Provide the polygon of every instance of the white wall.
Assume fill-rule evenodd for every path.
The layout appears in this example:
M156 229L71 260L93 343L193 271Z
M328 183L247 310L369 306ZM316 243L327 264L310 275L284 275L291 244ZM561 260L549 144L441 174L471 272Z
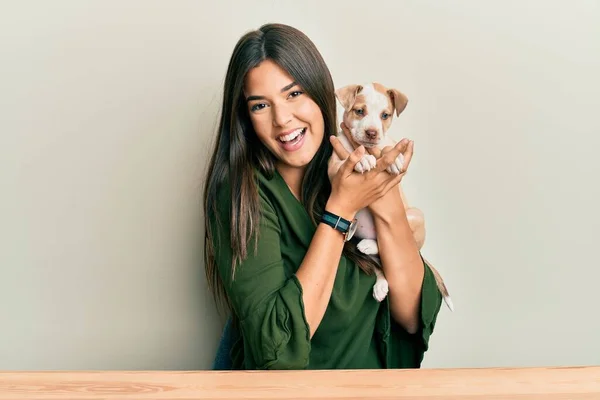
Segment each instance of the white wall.
M425 211L429 232L424 252L445 275L457 309L453 315L443 308L424 366L444 367L600 364L600 321L596 304L598 296L599 182L600 4L596 1L349 1L345 2L297 1L24 1L0 2L0 320L0 369L202 369L210 367L221 326L203 279L201 190L206 159L212 139L227 60L239 35L268 21L289 23L305 31L321 49L338 85L373 79L404 91L411 103L394 126L395 135L414 138L416 154L405 184L410 201Z

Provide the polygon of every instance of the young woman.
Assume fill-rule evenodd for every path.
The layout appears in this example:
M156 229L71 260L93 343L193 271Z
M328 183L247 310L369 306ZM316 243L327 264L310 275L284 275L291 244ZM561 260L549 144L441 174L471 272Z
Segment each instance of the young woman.
M364 152L362 147L348 155L336 139L336 102L333 82L327 67L315 46L302 32L283 24L268 24L243 36L235 46L226 75L221 117L214 152L210 161L204 195L206 223L205 251L206 271L209 284L218 300L223 300L231 312L236 339L231 354L234 369L321 369L414 368L420 366L441 305L441 297L431 271L422 259L408 223L398 186L405 173L393 176L385 170L402 151L409 161L412 154L412 142L405 140L379 157L375 169L362 174L352 171ZM380 261L389 284L389 294L383 302L377 302L371 294L376 277L372 272L373 260L357 251L351 239L353 217L362 207L369 207L374 216L379 240ZM347 161L330 181L328 175L328 162L334 150Z

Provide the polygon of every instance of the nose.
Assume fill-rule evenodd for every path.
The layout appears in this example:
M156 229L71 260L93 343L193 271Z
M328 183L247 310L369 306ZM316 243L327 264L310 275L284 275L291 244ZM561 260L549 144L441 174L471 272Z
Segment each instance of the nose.
M377 130L373 129L367 129L366 131L365 129L365 134L368 139L376 139L377 137Z
M273 106L273 125L281 127L287 125L291 120L291 114L289 109L284 105Z

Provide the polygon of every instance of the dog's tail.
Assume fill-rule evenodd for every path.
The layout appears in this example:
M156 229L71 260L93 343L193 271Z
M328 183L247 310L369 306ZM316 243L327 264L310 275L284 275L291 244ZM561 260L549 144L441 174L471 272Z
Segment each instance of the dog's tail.
M443 279L439 273L428 260L424 260L430 268L434 276L437 286L441 293L444 301L449 309L454 312L454 307L448 290L445 284Z

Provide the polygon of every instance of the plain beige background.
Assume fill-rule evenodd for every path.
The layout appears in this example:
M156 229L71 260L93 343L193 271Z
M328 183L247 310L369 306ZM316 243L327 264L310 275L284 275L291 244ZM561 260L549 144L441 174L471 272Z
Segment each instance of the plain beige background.
M293 24L312 37L330 66L336 85L375 80L404 91L411 101L393 127L393 136L414 138L416 154L404 186L411 201L425 212L429 234L423 252L444 273L457 309L453 314L443 307L424 367L529 366L600 364L599 271L600 137L600 3L596 1L343 1L148 1L144 0L34 1L1 1L0 6L0 321L0 369L205 369L211 366L222 324L206 291L202 260L203 217L200 203L204 169L213 139L226 65L236 40L246 31L272 21Z

